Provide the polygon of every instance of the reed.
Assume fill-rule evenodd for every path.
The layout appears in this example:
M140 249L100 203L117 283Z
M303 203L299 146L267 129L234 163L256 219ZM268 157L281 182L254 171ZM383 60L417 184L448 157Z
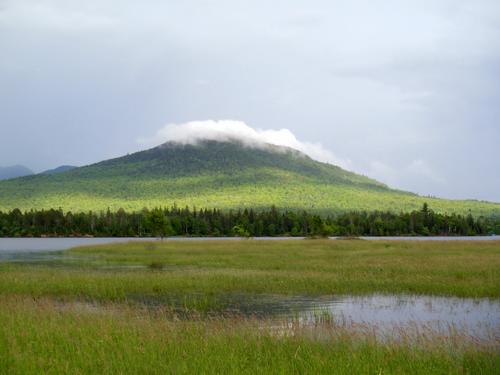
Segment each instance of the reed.
M138 242L77 248L66 252L56 264L0 264L0 294L15 294L121 301L137 298L157 299L174 295L200 295L215 301L218 294L235 293L263 294L300 294L309 295L387 293L424 294L470 297L500 298L500 241L472 242L408 242L307 240L291 241L247 241L219 241L189 242L157 241L153 243Z
M381 336L376 327L351 327L341 324L326 312L318 311L311 325L297 317L281 320L259 319L228 312L224 295L240 295L258 301L270 294L283 298L303 295L385 293L415 293L458 296L500 298L500 242L392 242L307 240L301 241L247 241L212 242L139 242L78 248L65 252L58 261L36 264L0 263L0 374L37 374L41 373L96 374L152 373L249 374L261 373L300 374L496 374L500 373L500 344L497 336L481 341L472 340L465 332L450 331L446 336L425 328L414 330L404 327L390 336Z
M416 336L395 340L381 340L370 332L356 332L327 320L314 327L287 323L285 330L274 322L236 317L229 318L178 320L167 311L139 308L121 304L96 305L77 303L63 303L52 300L11 296L0 298L0 373L12 374L65 373L95 374L142 373L160 374L171 373L225 373L232 374L279 373L350 374L354 373L397 374L407 373L416 374L497 374L500 368L499 341L473 342L464 336L456 335L446 340L429 332L420 332Z

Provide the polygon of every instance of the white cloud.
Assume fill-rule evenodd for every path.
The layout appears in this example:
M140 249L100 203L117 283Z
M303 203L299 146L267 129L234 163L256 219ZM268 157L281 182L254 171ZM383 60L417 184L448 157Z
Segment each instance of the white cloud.
M278 130L272 129L254 129L241 121L229 120L206 120L204 121L194 121L181 124L169 124L160 129L153 137L138 139L138 142L143 145L152 146L171 141L183 144L195 144L200 141L205 140L212 140L223 141L238 140L249 147L261 147L266 144L270 144L289 147L300 151L317 160L337 165L346 168L350 168L350 161L337 158L332 152L326 149L319 143L314 143L299 141L296 137L289 129L283 128Z
M182 144L196 144L201 141L206 140L226 141L237 140L241 142L247 147L260 148L268 144L288 147L302 152L317 160L337 165L343 168L361 173L385 183L391 187L427 195L434 188L446 186L446 180L432 167L424 160L420 158L407 162L397 161L393 163L377 160L370 161L365 168L358 164L338 157L319 143L315 143L300 141L288 128L274 129L263 129L253 128L241 121L231 120L206 120L204 121L194 121L178 124L168 124L158 130L154 136L147 138L141 138L137 140L142 147L151 147L167 142L174 142Z

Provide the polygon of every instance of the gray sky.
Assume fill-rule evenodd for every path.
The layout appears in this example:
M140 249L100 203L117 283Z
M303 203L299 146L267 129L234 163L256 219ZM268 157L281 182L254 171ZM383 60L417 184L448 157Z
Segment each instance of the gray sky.
M319 143L344 166L405 190L451 198L472 198L500 201L500 0L332 1L191 0L148 1L102 0L71 1L25 0L0 0L0 165L23 164L38 171L62 164L81 165L139 150L169 123L180 124L197 120L236 120L262 131L286 129L306 145Z

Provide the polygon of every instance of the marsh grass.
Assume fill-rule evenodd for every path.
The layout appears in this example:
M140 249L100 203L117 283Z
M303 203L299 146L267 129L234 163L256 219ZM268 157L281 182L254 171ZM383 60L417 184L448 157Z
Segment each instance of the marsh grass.
M161 262L157 261L153 261L148 265L149 269L159 271L163 270L165 268L165 264Z
M184 242L172 241L155 242L153 248L142 242L76 248L66 252L56 268L49 265L0 264L0 295L19 294L34 296L50 296L62 298L78 298L106 301L124 301L133 296L155 299L173 295L191 295L216 300L217 295L231 293L298 295L366 294L373 293L422 294L469 297L500 298L500 241L439 242L333 241L324 240L304 241L227 241Z
M296 241L248 241L132 243L75 248L62 254L55 263L31 264L0 263L0 374L37 374L41 373L96 374L148 373L153 374L254 374L259 373L302 374L500 374L499 338L476 341L465 333L451 330L447 337L425 328L414 330L404 327L382 338L373 326L347 326L325 311L317 311L311 324L298 316L280 320L271 320L241 314L241 309L230 310L224 296L240 296L252 303L263 299L265 295L277 295L284 299L298 295L386 293L426 294L500 298L500 242L444 242Z
M327 319L316 326L305 326L297 322L278 324L269 321L236 317L205 319L179 320L167 310L157 309L152 310L113 303L100 305L56 302L45 298L39 299L11 296L0 298L0 373L12 374L65 373L95 374L142 373L162 374L171 373L253 374L258 373L365 374L497 374L500 365L498 341L476 342L459 335L446 340L430 332L422 332L415 336L396 340L381 340L369 331L352 331Z

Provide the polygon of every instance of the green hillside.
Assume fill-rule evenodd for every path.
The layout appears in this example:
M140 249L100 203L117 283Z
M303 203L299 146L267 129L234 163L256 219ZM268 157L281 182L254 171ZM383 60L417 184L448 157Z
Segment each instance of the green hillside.
M262 208L274 205L279 208L304 209L323 213L350 210L380 210L407 211L420 208L425 200L435 211L453 213L466 213L470 211L476 215L500 215L500 204L475 201L455 201L423 197L410 193L394 190L376 181L329 164L317 162L297 151L282 147L267 145L260 148L248 148L237 142L224 142L206 141L196 146L168 143L152 149L55 174L41 174L0 182L0 210L18 208L22 209L61 208L74 211L115 209L138 210L147 207L177 205L227 209L247 207Z

